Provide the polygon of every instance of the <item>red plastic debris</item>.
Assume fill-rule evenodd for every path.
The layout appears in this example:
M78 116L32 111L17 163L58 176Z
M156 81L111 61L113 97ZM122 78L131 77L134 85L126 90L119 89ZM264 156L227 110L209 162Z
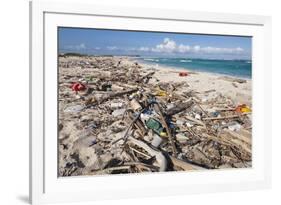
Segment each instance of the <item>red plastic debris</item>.
M182 77L188 76L188 72L179 72L179 76Z
M75 82L77 83L73 83L71 87L72 90L76 92L85 90L86 88L87 87L83 84L79 82Z

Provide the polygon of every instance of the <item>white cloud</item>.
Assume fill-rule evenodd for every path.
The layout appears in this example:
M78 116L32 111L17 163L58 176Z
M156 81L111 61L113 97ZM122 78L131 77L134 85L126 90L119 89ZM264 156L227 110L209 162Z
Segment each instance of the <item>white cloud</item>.
M175 52L177 48L176 42L168 38L165 38L161 44L155 45L157 46L151 49L154 52L166 52L168 53Z
M202 48L198 45L197 45L193 47L194 52L199 52L201 49Z
M238 54L244 52L244 49L240 48L241 47L233 48L227 48L211 47L205 47L201 49L203 51L201 52L208 53L224 54Z
M191 49L191 47L187 45L180 44L178 47L178 52L183 53L189 52Z
M150 48L148 47L141 47L137 50L142 51L146 51L144 52L150 51Z
M77 45L69 45L65 46L65 49L78 50L82 50L86 49L86 45L83 43L81 43Z
M84 43L80 43L82 44L76 46L77 50L86 49L86 47Z
M110 50L116 50L119 49L115 46L108 46L107 49Z
M154 47L150 48L146 47L142 47L138 50L143 51L148 51L166 53L192 53L211 54L239 54L244 52L244 49L240 47L234 48L230 48L212 47L210 46L206 47L202 47L199 45L192 46L188 45L181 44L177 45L177 43L173 40L169 38L164 38L162 43L159 44Z
M238 46L235 50L238 52L243 52L245 50L243 48L239 47Z
M160 44L156 45L153 47L144 46L138 47L124 48L120 48L116 46L107 46L105 49L113 51L117 50L131 52L150 52L176 54L188 54L186 53L193 54L242 54L245 52L243 48L239 47L234 48L214 47L210 46L202 47L202 45L197 45L177 44L177 42L169 38L164 38L162 42ZM85 44L81 44L80 43L79 48L86 48ZM102 48L96 47L94 49L98 50Z

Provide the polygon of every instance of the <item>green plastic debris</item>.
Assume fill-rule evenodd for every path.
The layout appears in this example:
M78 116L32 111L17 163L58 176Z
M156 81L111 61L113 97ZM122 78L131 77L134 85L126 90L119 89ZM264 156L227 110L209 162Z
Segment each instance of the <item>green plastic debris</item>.
M150 129L151 129L157 134L160 136L164 136L163 135L164 132L165 134L164 129L161 123L157 120L153 118L149 118L146 122L146 126Z
M85 80L89 82L90 82L94 79L93 78L92 76L89 76L85 77Z

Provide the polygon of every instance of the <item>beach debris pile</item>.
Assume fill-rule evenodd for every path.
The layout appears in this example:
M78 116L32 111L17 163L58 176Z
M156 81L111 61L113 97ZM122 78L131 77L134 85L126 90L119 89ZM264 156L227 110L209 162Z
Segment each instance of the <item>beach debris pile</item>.
M251 110L250 105L236 104L230 99L220 94L214 95L215 90L207 90L203 92L198 92L189 88L187 77L181 82L163 82L154 76L156 69L145 69L138 63L122 63L122 58L112 57L86 57L72 58L68 56L60 56L59 62L59 176L95 175L168 171L177 171L251 167Z

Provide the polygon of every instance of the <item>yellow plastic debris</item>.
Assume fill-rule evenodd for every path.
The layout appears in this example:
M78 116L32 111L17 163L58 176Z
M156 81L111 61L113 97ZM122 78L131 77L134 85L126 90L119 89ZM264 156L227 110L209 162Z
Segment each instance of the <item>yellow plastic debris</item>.
M243 104L238 106L237 106L235 110L236 112L241 113L248 113L252 111L250 108L251 107L246 106L248 105Z
M252 110L248 107L243 107L242 109L241 107L241 112L244 113L252 112L250 111Z
M157 96L164 97L168 96L168 93L166 91L162 90L159 88L158 88L155 95Z
M160 132L160 136L163 137L167 137L167 133L165 132Z

